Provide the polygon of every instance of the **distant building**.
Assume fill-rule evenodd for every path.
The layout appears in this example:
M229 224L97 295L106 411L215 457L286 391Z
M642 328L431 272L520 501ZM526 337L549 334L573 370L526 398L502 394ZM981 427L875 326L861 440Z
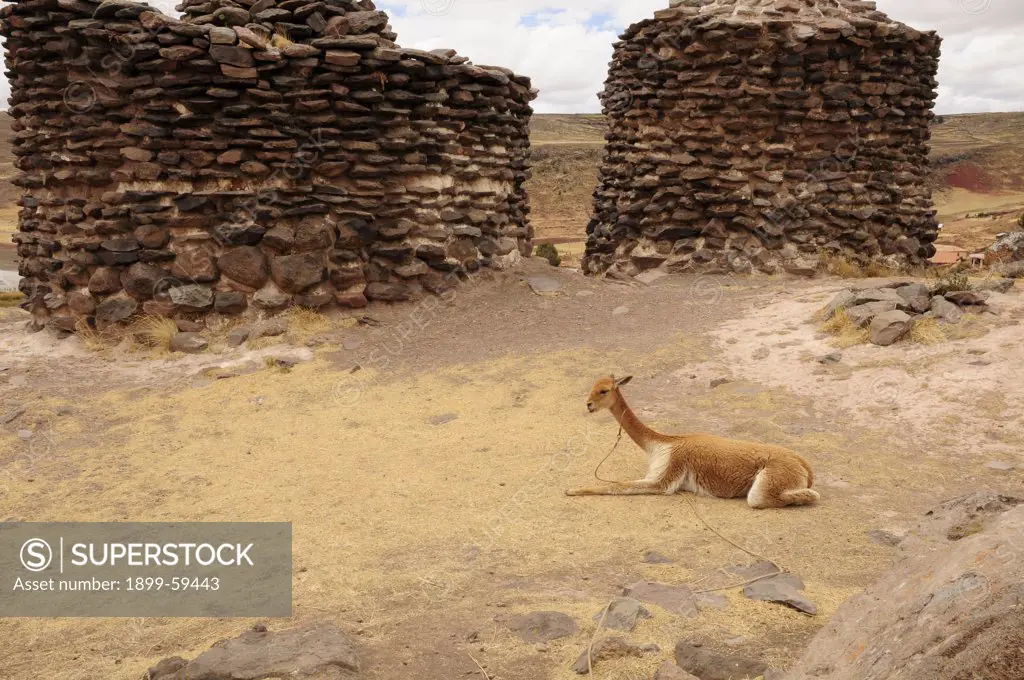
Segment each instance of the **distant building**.
M929 260L932 264L939 265L946 265L955 264L971 257L971 253L966 249L957 246L936 244L936 254Z

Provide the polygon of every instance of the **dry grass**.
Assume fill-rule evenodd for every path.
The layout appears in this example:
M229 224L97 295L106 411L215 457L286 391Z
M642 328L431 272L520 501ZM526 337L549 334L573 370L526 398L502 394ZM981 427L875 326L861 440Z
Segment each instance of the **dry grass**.
M913 325L906 338L906 340L912 343L926 345L933 345L938 344L947 340L947 336L942 327L936 319L932 318L918 318Z
M820 326L821 331L833 336L832 344L840 349L866 343L870 337L870 330L858 327L851 319L845 310L840 310Z
M62 459L39 461L29 484L16 465L5 502L9 514L47 520L70 517L80 521L293 521L295 617L273 625L275 629L329 618L346 625L370 612L371 639L387 645L410 634L403 621L424 616L416 636L445 623L444 633L478 629L488 642L487 663L493 677L536 657L536 651L490 621L493 613L554 609L572 614L585 627L606 602L611 584L624 573L637 570L639 578L677 583L698 580L725 565L746 562L746 556L704 530L681 498L566 500L562 489L590 482L592 470L614 441L616 426L609 415L587 416L581 404L594 374L637 368L638 356L575 350L451 366L410 375L349 374L326 361L298 365L289 372L263 371L183 391L125 389L93 395L88 413L61 419L54 434ZM694 500L711 525L759 552L781 559L804 578L822 613L815 619L728 592L729 608L688 619L661 612L638 627L637 640L658 642L668 655L675 640L688 636L764 638L781 629L789 635L810 636L863 579L884 566L889 555L862 536L868 517L860 505L825 503L813 512L753 514L742 501ZM72 671L109 680L136 680L158 659L174 654L191 657L220 638L237 635L255 620L148 619L134 626L122 619L98 619L86 628L71 619L17 619L1 646L13 678L29 678L42 667L54 679ZM781 391L757 397L709 393L713 410L731 412L733 399L741 399L745 414L782 423L795 397ZM550 648L560 663L539 677L567 680L586 634ZM632 446L608 461L606 473L622 478L641 473L643 456ZM607 671L643 670L649 678L659 658L607 663ZM658 549L679 558L676 565L643 565L637 561L646 549ZM794 442L821 455L839 455L842 440ZM864 470L890 452L862 445L857 465ZM63 479L68 464L97 484ZM825 563L819 556L842 546L844 559ZM0 432L0 447L21 446L12 433ZM457 420L436 427L432 415L457 413ZM480 551L471 563L461 559L468 544ZM674 419L654 425L673 430L681 425ZM615 550L608 551L608 535L620 536ZM452 587L431 589L427 579ZM488 610L498 601L508 608Z
M15 307L25 300L25 296L19 292L0 292L0 308Z
M169 353L172 340L179 332L177 325L173 319L157 316L144 316L134 323L130 331L137 341L144 346Z
M304 341L317 334L326 332L332 329L334 325L329 317L316 310L304 307L293 307L287 311L289 337Z

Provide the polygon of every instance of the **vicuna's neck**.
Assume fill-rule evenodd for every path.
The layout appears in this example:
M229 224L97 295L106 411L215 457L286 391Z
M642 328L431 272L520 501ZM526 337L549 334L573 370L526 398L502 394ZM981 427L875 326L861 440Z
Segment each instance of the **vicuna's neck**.
M665 440L665 436L644 425L635 414L626 402L622 394L616 391L616 398L611 406L610 410L623 429L637 445L646 450L653 445L661 443Z

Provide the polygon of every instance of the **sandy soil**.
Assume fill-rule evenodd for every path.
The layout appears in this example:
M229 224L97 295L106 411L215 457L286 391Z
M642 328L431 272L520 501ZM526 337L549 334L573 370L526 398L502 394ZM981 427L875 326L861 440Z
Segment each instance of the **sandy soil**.
M379 328L332 319L314 332L296 328L286 339L299 346L268 345L174 359L86 351L80 339L23 334L24 313L8 309L0 318L0 415L21 406L25 413L0 428L0 519L42 521L281 520L294 522L294 617L268 622L271 628L318 620L332 620L354 635L370 679L435 680L479 675L476 659L493 679L573 679L571 665L595 632L592 618L627 584L643 579L674 583L708 583L725 566L754 560L707 531L695 511L726 536L802 575L821 613L813 618L727 590L728 607L685 619L657 608L629 637L661 646L658 655L603 663L600 678L649 678L679 638L700 639L720 651L758 656L780 667L789 662L843 600L874 580L889 562L893 548L873 542L866 533L877 528L899 531L937 501L980 487L1022 493L1020 473L988 470L986 463L1018 456L1023 381L1018 323L1024 312L1018 292L994 302L1001 315L982 319L988 334L931 347L851 348L838 364L823 366L815 358L834 351L810 318L844 282L774 278L668 277L647 286L597 282L532 260L526 270L558 277L565 286L558 296L535 296L517 274L462 286L450 302L368 310ZM756 512L739 501L653 497L566 498L563 489L588 483L618 432L609 414L589 416L583 404L592 381L606 373L636 376L625 393L642 418L666 432L706 431L788 445L813 461L824 500L818 507ZM148 666L167 655L189 656L254 624L252 620L150 619L45 620L11 618L0 623L5 678L138 680ZM537 610L559 610L575 617L580 633L541 648L518 641L504 625L511 616ZM601 473L621 480L641 475L645 461L636 446L624 441ZM265 358L286 355L299 363L289 371L269 365ZM647 549L671 557L671 565L641 562ZM714 378L733 381L711 389Z

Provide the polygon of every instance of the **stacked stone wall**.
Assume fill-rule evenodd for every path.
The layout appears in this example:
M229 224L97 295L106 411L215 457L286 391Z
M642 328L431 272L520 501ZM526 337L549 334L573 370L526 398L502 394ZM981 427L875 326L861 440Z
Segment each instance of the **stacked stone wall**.
M830 252L864 260L886 259L895 264L915 264L933 255L937 228L928 179L928 142L941 38L892 21L871 3L845 0L684 0L627 29L617 44L602 99L610 125L583 265L589 273L630 276L644 269L754 271L811 271L819 253Z
M366 0L283 0L186 2L180 20L124 0L26 0L0 9L6 43L18 185L24 190L16 235L23 289L36 322L71 330L83 321L104 326L139 314L178 315L235 314L253 306L273 311L290 305L359 307L371 300L400 301L443 291L479 267L500 267L530 250L529 208L523 184L528 177L530 103L536 94L527 79L502 68L474 65L449 50L422 51L398 47L385 15Z

